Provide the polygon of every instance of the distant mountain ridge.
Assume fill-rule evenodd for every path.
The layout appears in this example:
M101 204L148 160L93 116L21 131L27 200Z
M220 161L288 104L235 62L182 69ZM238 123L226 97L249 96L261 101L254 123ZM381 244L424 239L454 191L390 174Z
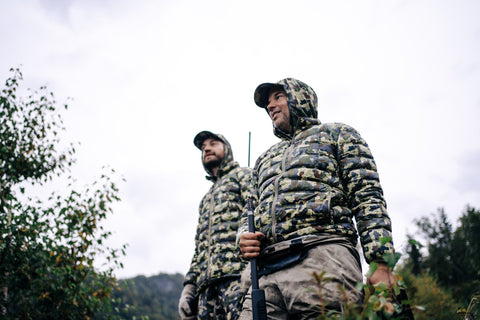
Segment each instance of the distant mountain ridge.
M113 297L116 302L117 309L116 314L125 319L131 319L135 317L140 320L143 317L148 316L150 320L175 320L180 319L178 312L178 302L183 286L184 275L178 273L174 274L170 274L160 273L160 274L148 277L144 276L138 276L131 278L119 280L120 290L115 290Z

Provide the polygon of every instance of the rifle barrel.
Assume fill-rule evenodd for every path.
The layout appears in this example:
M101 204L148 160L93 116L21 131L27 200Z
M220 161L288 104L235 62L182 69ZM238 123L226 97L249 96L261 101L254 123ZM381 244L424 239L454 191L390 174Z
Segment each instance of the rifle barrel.
M267 320L266 311L266 306L265 295L264 290L259 289L257 267L257 261L255 257L250 260L251 268L252 294L252 306L253 320ZM252 199L250 198L247 203L248 213L248 228L250 233L255 233L255 228L253 211L252 204Z

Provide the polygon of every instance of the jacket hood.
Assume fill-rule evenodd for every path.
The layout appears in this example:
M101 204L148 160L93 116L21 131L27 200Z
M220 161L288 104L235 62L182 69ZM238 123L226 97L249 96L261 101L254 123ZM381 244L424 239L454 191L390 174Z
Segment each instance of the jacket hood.
M230 144L224 136L220 134L213 134L209 137L215 138L222 142L224 146L224 157L219 166L217 172L217 176L214 176L212 170L206 167L203 163L203 155L201 152L201 160L204 168L208 175L205 177L209 180L215 181L219 177L223 176L223 174L231 170L235 163L234 164L233 152Z
M286 78L274 83L264 83L258 86L255 91L254 98L255 102L258 106L264 108L268 112L266 108L268 104L268 95L270 90L275 87L281 87L286 92L290 114L290 123L294 132L302 127L304 122L310 122L319 123L317 110L318 108L318 102L316 93L309 85L299 80L292 78ZM275 128L275 134L278 136L286 135L279 130Z

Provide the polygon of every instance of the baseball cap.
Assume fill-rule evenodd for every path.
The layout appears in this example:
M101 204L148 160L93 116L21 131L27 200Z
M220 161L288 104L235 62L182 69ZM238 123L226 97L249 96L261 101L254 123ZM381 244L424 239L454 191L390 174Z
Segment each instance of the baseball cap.
M196 147L201 150L202 145L204 141L210 138L217 140L222 141L219 137L219 136L209 131L200 131L195 137L193 142Z
M269 92L273 89L276 88L284 90L284 86L278 83L263 83L258 86L257 87L254 94L254 100L257 106L264 108L268 105Z

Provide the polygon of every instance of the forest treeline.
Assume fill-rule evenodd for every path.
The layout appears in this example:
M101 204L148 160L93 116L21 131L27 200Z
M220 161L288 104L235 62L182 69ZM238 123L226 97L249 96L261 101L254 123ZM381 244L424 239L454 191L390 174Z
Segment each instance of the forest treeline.
M115 276L116 269L122 268L121 257L125 255L125 246L110 249L106 244L111 232L102 228L102 223L112 212L113 203L119 201L119 179L113 169L100 173L98 180L78 189L68 170L75 163L75 146L66 144L61 139L64 129L61 113L68 109L67 103L59 106L54 95L44 87L21 96L19 88L23 75L19 69L13 69L0 94L0 319L90 320L96 319L178 319L177 304L182 288L183 274L161 274L150 277L139 276L131 279L118 280ZM480 319L474 297L480 293L480 210L467 205L455 227L443 209L414 221L418 232L411 236L406 251L394 270L406 287L411 307L417 319ZM58 178L63 183L61 188L42 198L31 195ZM388 305L381 295L372 297L370 308L379 308L378 312L385 312L382 308ZM100 259L105 262L101 272L93 264ZM364 319L359 315L353 314L349 319ZM375 316L369 319L381 319Z
M115 312L123 319L132 319L135 317L138 319L146 319L146 315L151 320L171 320L180 319L178 312L178 302L183 286L184 275L178 273L174 274L170 274L160 273L160 274L148 277L142 276L138 276L133 278L120 280L118 288L113 292L113 298L118 307Z
M423 240L410 235L410 240L403 260L395 270L405 281L410 302L416 314L416 319L462 319L462 309L468 309L470 302L478 320L480 315L478 300L471 300L480 294L480 210L467 205L458 221L458 226L454 227L443 208L438 209L437 213L424 216L414 221L418 231L416 237L420 236ZM467 319L475 319L471 317Z

